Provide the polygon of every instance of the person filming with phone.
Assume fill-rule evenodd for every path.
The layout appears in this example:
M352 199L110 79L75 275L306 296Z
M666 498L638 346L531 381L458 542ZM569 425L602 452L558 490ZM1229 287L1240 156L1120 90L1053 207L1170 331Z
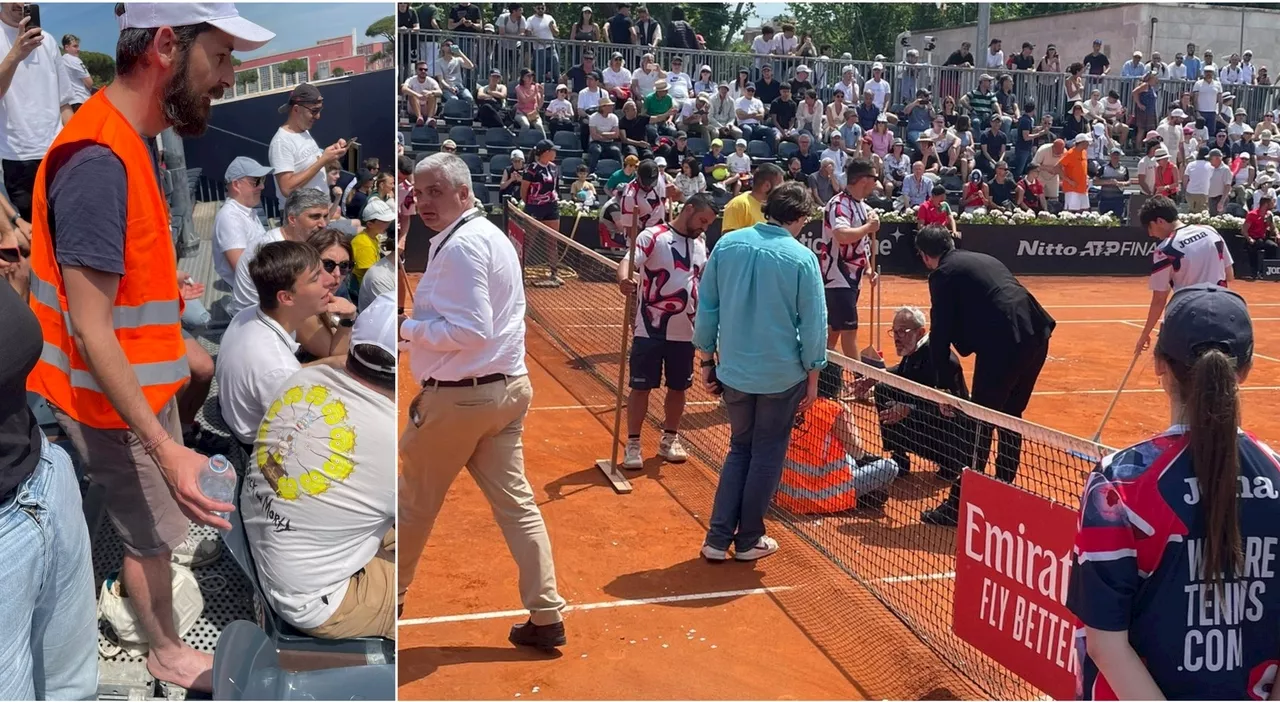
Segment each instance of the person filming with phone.
M340 139L322 150L309 131L321 117L324 101L319 89L304 82L293 89L287 102L279 107L278 112L286 115L286 122L277 130L270 143L268 155L270 165L274 170L277 197L282 210L286 200L296 189L304 187L327 192L327 169L341 169L341 160L349 150L348 140Z

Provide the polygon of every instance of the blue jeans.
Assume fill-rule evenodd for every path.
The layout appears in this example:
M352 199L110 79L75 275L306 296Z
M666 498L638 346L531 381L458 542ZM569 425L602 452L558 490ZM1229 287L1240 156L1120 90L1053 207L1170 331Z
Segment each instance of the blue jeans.
M846 461L848 469L853 479L853 487L857 495L861 496L871 492L887 488L899 474L899 466L892 460L883 458L859 467L856 462L851 456L847 456Z
M0 507L0 594L0 632L0 699L50 699L87 700L96 699L98 678L97 623L94 578L89 538L76 474L67 452L44 441L36 469Z
M554 48L534 49L534 71L537 81L558 83L561 74L559 57ZM550 78L546 77L549 72Z
M796 412L805 393L807 381L802 382L782 392L770 394L748 394L726 386L723 396L729 418L731 431L730 447L720 475L705 543L716 549L727 550L732 543L739 553L754 547L765 532L764 518L779 484Z
M1034 150L1018 150L1014 149L1013 154L1012 177L1019 180L1025 173L1027 168L1030 164L1034 154Z
M1205 121L1209 137L1213 138L1218 130L1218 112L1211 112L1201 111L1200 114Z
M461 99L473 103L475 102L471 92L465 88L460 88L456 94L455 94L448 90L444 90L442 99L444 102L448 102Z

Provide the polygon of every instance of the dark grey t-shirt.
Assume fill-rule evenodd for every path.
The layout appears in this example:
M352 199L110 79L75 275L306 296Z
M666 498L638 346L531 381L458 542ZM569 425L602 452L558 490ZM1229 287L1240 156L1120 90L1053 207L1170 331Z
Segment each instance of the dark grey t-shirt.
M70 145L49 155L53 178L49 190L49 209L57 263L63 266L77 266L119 275L124 275L124 233L126 228L128 183L124 166L118 157L106 147L96 144Z

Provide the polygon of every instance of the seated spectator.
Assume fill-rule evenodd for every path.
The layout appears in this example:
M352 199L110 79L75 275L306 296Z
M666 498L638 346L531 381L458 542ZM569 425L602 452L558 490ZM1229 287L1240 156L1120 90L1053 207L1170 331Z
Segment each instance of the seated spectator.
M1002 74L997 82L998 88L995 94L995 101L998 108L998 113L1001 117L1001 127L1006 133L1010 133L1012 124L1020 117L1017 95L1013 93L1013 77L1007 74Z
M673 138L663 137L659 139L659 146L654 150L655 158L662 158L676 170L685 159L692 156L688 146L688 135L683 131L677 131Z
M239 259L233 276L233 293L226 303L226 312L233 318L242 310L258 304L257 290L249 273L249 265L258 248L267 243L286 240L304 242L311 233L322 230L327 226L330 207L329 196L324 192L299 187L286 201L284 212L284 223L279 227L266 232L263 236L248 243Z
M710 143L710 151L702 157L702 172L708 178L708 182L718 184L728 176L727 157L723 152L723 139L715 138ZM723 169L724 175L717 175L717 171Z
M992 208L988 186L981 170L974 168L969 174L968 180L962 190L961 199L961 208L962 212L972 211L979 208Z
M846 65L842 67L840 81L834 86L834 90L842 95L845 103L851 106L861 93L859 89L857 71L853 65Z
M996 101L996 95L992 89L993 77L987 74L982 74L979 78L978 87L961 97L959 103L967 110L972 121L976 125L987 125L993 115L999 114L999 105Z
M634 180L636 176L637 168L640 162L640 158L634 155L628 155L622 162L622 168L614 172L608 179L606 185L606 192L612 196L616 196L617 191Z
M736 78L729 88L729 95L735 102L746 94L746 85L753 82L749 79L750 72L745 67L738 70Z
M678 134L683 133L710 141L711 136L709 128L710 120L710 95L701 92L692 100L686 100L680 110L677 121Z
M634 155L644 161L653 157L652 144L649 140L649 118L640 114L635 100L628 100L624 105L623 114L619 121L623 154Z
M402 86L400 92L406 99L406 104L415 120L416 125L421 126L425 125L433 127L436 125L435 115L443 92L438 82L428 74L427 62L419 60L415 65L415 74L409 77Z
M666 73L656 63L654 54L646 52L642 57L638 69L632 73L631 90L631 99L636 100L638 104L643 104L644 100L654 92L656 84L659 80L665 80Z
M240 501L245 530L270 608L284 620L311 636L330 639L376 636L396 638L395 509L396 434L395 399L397 325L394 298L382 295L357 319L344 366L317 365L300 370L284 379L260 425L251 431L258 439L245 474Z
M1130 132L1130 126L1128 122L1128 113L1117 91L1111 89L1103 102L1103 112L1102 117L1108 126L1112 139L1122 145L1127 143Z
M666 73L666 79L672 99L676 102L677 109L682 108L685 103L690 101L697 93L693 91L693 81L690 75L683 70L683 58L677 55L671 59L671 70Z
M987 185L987 192L990 208L997 208L1009 210L1014 208L1019 199L1019 187L1016 181L1010 176L1007 163L1000 161L995 163L994 177Z
M1034 212L1049 211L1045 184L1040 180L1041 166L1031 162L1028 166L1024 176L1019 183L1019 199L1016 204L1020 208L1027 209Z
M807 133L801 133L798 138L798 149L796 156L800 160L803 173L807 176L817 171L820 165L820 158L819 154L813 147L813 138Z
M838 129L845 120L846 111L852 109L852 105L846 100L845 93L837 86L834 91L832 99L826 106L825 111L825 126L827 130ZM855 125L856 123L856 110L855 112Z
M906 141L911 148L916 149L919 136L931 128L933 119L935 114L931 105L931 96L928 90L922 90L917 91L914 101L906 106L904 110L907 120L905 129Z
M857 425L855 412L844 402L839 400L843 367L829 362L819 375L816 400L795 418L783 465L782 475L774 500L778 507L795 515L833 514L855 509L880 510L888 499L888 487L899 474L899 465L866 451Z
M655 143L659 137L674 137L676 132L675 121L678 111L678 107L670 94L668 82L664 79L658 79L653 86L653 91L644 98L644 114L647 118L646 138L649 144Z
M358 301L358 313L363 313L372 302L378 297L385 294L397 294L397 258L395 254L395 239L389 236L383 239L381 246L381 258L366 272L359 288Z
M768 126L763 123L766 113L764 105L755 95L755 84L748 83L744 89L744 95L735 101L735 112L736 122L742 133L745 140L761 140L772 146L778 144L778 136L773 127Z
M795 68L795 78L790 81L793 95L796 99L801 100L806 96L809 91L814 90L814 87L810 79L811 74L808 66L801 64Z
M882 63L877 62L872 65L871 78L867 80L864 86L864 91L870 91L873 96L873 102L877 109L884 111L889 110L892 91L888 81L883 78L884 70Z
M578 130L579 124L574 103L569 100L569 87L563 83L556 86L555 96L550 102L545 110L547 134L553 135L558 132L564 131L573 132Z
M796 126L800 132L809 134L816 139L820 139L826 132L825 112L822 102L818 100L816 91L810 88L803 93L796 93L793 88L793 95L802 95L802 101L797 105Z
M698 79L693 83L692 92L695 95L706 93L710 96L716 94L717 90L717 85L712 76L712 68L708 65L703 65L699 70Z
M871 153L882 159L887 156L894 143L894 132L889 129L889 122L886 114L879 114L876 119L873 127L863 139L869 139Z
M226 191L227 197L214 220L213 251L215 271L222 283L229 287L233 285L237 263L248 246L265 235L265 230L255 210L260 204L265 179L272 171L271 167L263 166L250 158L241 156L234 159L225 172Z
M615 101L624 102L631 98L632 75L630 71L623 66L624 55L619 52L613 52L609 66L602 71L603 87Z
M343 200L343 216L349 219L360 219L364 208L367 204L373 187L374 177L369 171L361 169L354 180L355 185Z
M844 121L837 128L843 142L846 153L851 159L861 156L864 133L857 119L857 110L851 107L844 110Z
M829 137L829 147L823 151L819 156L820 159L828 159L832 160L835 166L835 171L837 179L840 183L840 188L844 187L843 180L845 176L845 171L847 163L850 158L849 154L846 152L843 138L838 130L833 130Z
M947 192L945 186L936 183L931 189L929 198L920 206L916 213L917 227L922 228L928 226L942 226L951 232L954 238L959 239L961 235L958 231L955 218L950 206L946 199Z
M977 166L985 172L993 172L997 163L1004 162L1009 143L1008 137L1003 130L1000 115L991 115L989 119L989 128L980 135L978 143L979 147L976 159Z
M263 246L248 265L260 302L241 311L233 318L225 333L215 370L221 415L234 437L250 452L254 438L272 400L278 396L282 384L301 367L295 355L298 351L297 330L303 321L325 312L330 302L330 283L332 275L324 270L318 253L306 243L294 241L276 241Z
M674 184L681 194L683 201L687 201L692 196L706 191L706 179L696 158L691 156L684 159L681 163L680 172L674 180Z
M911 171L911 159L905 150L905 143L900 139L894 139L889 153L882 158L883 182L886 197L893 198L894 194L900 192L903 182Z
M1093 88L1091 92L1089 100L1084 101L1083 105L1086 115L1090 119L1103 119L1106 105L1102 97L1102 92L1100 88ZM1110 91L1116 95L1118 101L1119 94L1114 91Z
M390 204L373 197L365 206L360 217L364 227L351 241L353 267L352 272L357 283L362 283L365 274L380 258L381 246L380 242L388 232L392 223L396 220L395 210Z
M967 178L970 171L976 167L977 140L973 132L970 120L967 115L962 115L957 118L954 130L957 140L958 166L961 178Z
M590 179L590 169L584 164L579 164L576 170L574 183L571 184L569 191L575 201L580 202L584 202L590 204L595 202L596 194L595 186Z
M728 169L728 176L723 183L725 187L730 189L735 195L741 192L744 185L750 187L752 175L752 159L746 152L747 143L745 139L738 139L735 143L735 151L726 158L726 165Z
M715 94L710 100L710 110L708 119L709 133L712 140L723 138L736 139L743 136L743 131L737 125L737 119L735 109L735 98L730 95L729 87L725 82L717 85Z
M935 464L937 474L945 480L954 480L971 460L964 448L975 430L972 420L939 404L885 385L876 384L869 378L856 381L854 390L861 397L873 392L880 419L882 444L889 453L902 474L910 473L912 453ZM894 315L890 332L896 352L902 360L889 370L895 375L945 392L963 400L970 399L959 357L950 350L945 368L935 368L929 342L927 320L923 311L913 307L901 307Z
M799 134L796 119L798 106L792 97L791 88L789 84L783 84L778 98L768 103L768 124L775 130L775 137L778 142L785 141L796 141Z
M838 193L844 190L843 179L838 174L838 170L835 162L832 158L823 157L818 172L811 174L803 181L807 186L814 201L824 207Z
M761 70L761 78L755 82L756 96L767 108L779 98L783 87L790 89L790 84L781 82L774 79L773 67L766 64Z
M901 186L903 196L909 209L921 206L930 196L935 180L925 172L924 162L916 161L911 164L911 174L904 179Z
M595 161L602 159L620 161L623 157L624 136L620 128L620 121L617 115L613 114L613 101L606 95L598 104L598 112L590 116L588 120L589 135L588 154Z
M945 173L949 175L955 172L955 168L944 167L940 157L934 145L933 139L927 133L921 135L916 143L919 148L919 161L922 165L926 173L936 177Z
M1259 197L1257 207L1248 212L1243 226L1247 251L1252 273L1250 279L1261 280L1263 275L1263 261L1280 257L1280 240L1277 236L1277 228L1274 220L1275 198L1271 193L1265 192Z
M446 102L458 99L474 102L472 94L465 84L463 78L462 70L473 71L476 65L456 47L451 39L443 39L440 45L440 54L436 64L436 80L441 88L443 97Z
M542 108L544 100L544 89L542 83L536 81L532 70L527 68L521 68L515 91L516 102L514 120L521 129L537 129L545 135L547 130L541 119Z
M502 73L495 68L490 71L487 84L480 87L476 95L477 107L476 119L487 128L506 128L511 120L511 112L506 105L508 94L506 85L502 83Z
M949 128L955 128L958 119L961 116L957 109L957 101L955 97L948 94L943 98L939 114L944 118L945 126Z
M350 326L356 314L354 298L359 287L353 286L351 274L354 258L349 236L344 232L330 227L314 233L307 238L307 243L320 253L322 266L330 276L330 290L334 298L329 311L316 317L305 321L299 328L298 338L306 355L299 355L304 361L307 357L320 359L343 355L347 352Z
M864 133L871 133L882 115L882 111L874 102L875 93L869 89L863 91L863 102L855 108L858 118L859 125L862 129ZM884 121L887 123L887 117Z
M502 175L499 187L499 199L510 197L519 200L521 185L523 181L523 171L526 166L523 151L516 149L510 153L511 164L503 169Z
M799 182L803 184L807 184L807 176L803 171L801 162L798 157L792 156L787 162L787 169L784 175L784 180L788 182Z
M601 71L595 66L595 52L591 49L585 49L582 54L581 63L568 69L560 81L568 84L573 95L579 94L588 87L587 76L594 75L598 84L602 81Z

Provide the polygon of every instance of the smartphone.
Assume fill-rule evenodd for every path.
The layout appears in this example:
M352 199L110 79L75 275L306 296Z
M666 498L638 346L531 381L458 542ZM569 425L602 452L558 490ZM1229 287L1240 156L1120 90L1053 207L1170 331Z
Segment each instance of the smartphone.
M0 260L10 263L19 263L21 260L19 249L15 248L4 248L0 250Z
M24 4L22 9L23 17L30 18L26 29L29 30L41 27L40 20L40 14L39 5L35 4Z

